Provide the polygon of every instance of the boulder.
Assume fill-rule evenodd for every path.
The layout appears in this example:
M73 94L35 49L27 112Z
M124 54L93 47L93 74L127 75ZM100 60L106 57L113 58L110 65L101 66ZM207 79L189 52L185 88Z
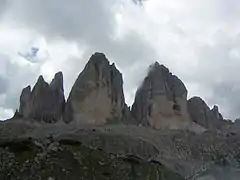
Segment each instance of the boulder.
M133 117L141 124L145 126L149 126L158 129L186 129L191 123L189 115L187 109L187 90L185 86L181 80L176 76L171 73L168 68L156 62L156 63L150 66L148 74L145 78L140 88L137 90L134 103L133 102L132 111Z
M69 97L67 101L66 108L64 115L64 121L68 123L73 122L81 124L94 124L99 125L112 122L128 121L129 117L129 110L126 105L124 96L123 91L123 82L122 75L116 67L114 63L110 64L108 60L104 54L100 53L93 54L83 70L78 77L71 90Z
M32 92L30 86L29 86L23 89L20 99L20 101L19 114L23 116L25 118L29 118L34 119L38 121L51 122L55 122L61 119L65 103L64 93L63 86L63 76L61 72L57 72L59 73L56 73L54 78L50 84L50 85L44 80L43 76L39 76L37 82L33 88Z

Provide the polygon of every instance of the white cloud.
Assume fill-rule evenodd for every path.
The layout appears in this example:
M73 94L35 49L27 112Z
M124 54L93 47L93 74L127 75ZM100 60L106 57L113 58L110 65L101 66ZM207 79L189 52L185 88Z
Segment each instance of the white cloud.
M5 109L1 107L0 108L0 121L3 120L5 120L13 116L13 110L11 109Z

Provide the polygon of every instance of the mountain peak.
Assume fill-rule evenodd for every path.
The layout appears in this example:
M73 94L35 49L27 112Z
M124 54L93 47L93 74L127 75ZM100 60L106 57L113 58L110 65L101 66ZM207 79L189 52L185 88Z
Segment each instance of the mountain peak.
M199 97L194 97L188 100L188 110L190 114L191 119L196 123L208 129L214 130L215 131L220 129L224 126L225 122L222 116L219 112L218 108L215 104L211 110L209 107L203 99Z
M155 61L157 62L154 63L149 66L149 76L151 74L155 74L165 72L169 72L169 69L163 65L161 64L160 66L159 62Z
M157 61L155 63L149 66L149 71L142 84L138 90L136 94L134 103L132 109L133 116L138 120L141 124L146 125L153 127L157 129L168 128L185 128L189 121L190 121L186 107L187 100L186 99L187 95L187 91L185 86L180 79L175 76L163 65L160 65Z
M72 121L81 123L94 124L103 124L107 123L107 121L115 119L114 121L124 119L125 114L131 114L129 113L123 113L127 108L124 100L122 75L121 74L114 64L110 65L108 60L103 53L94 53L90 58L87 64L84 69L79 75L71 91L66 105L65 118L64 118L67 123Z
M45 82L45 81L42 75L41 74L38 78L37 83L40 83Z
M52 81L50 87L49 85L44 79L42 75L40 75L32 91L31 92L31 87L29 86L23 89L20 99L20 102L19 113L25 118L35 119L37 121L51 122L55 122L59 120L60 119L62 114L65 101L63 90L63 76L61 72L58 72Z
M63 91L63 73L61 72L57 72L54 77L54 78L50 84L50 86L53 88L58 89L62 91Z
M105 64L109 64L109 63L108 59L107 59L105 54L103 53L95 52L97 53L95 53L90 57L89 62L90 63L100 64L104 63Z

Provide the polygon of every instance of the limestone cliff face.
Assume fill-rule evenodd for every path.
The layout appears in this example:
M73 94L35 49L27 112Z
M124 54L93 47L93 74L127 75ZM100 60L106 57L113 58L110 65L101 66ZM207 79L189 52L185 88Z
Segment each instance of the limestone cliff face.
M63 86L63 76L61 72L57 72L59 73L56 73L54 78L50 84L50 85L46 82L44 80L42 76L39 77L32 91L31 92L31 87L29 86L23 89L20 99L20 103L19 112L23 117L28 118L34 119L38 121L51 122L55 122L59 120L62 116L62 114L65 102Z
M205 102L204 100L203 100L199 97L194 97L188 100L188 109L191 119L196 123L210 130L219 130L223 128L228 124L228 122L224 120L216 105L211 109L208 106Z
M137 119L139 123L146 126L150 126L157 129L184 129L188 127L191 123L187 108L187 91L185 86L182 82L177 76L173 75L167 68L162 65L159 65L156 61L156 63L150 66L149 72L147 76L144 80L142 85L137 91L134 103L132 107L132 113L135 119Z
M27 87L23 89L20 97L20 102L19 113L25 117L28 117L30 114L30 106L31 92L31 88L32 87L28 86Z
M107 59L104 54L100 53L96 53L91 56L89 61L82 72L81 72L73 86L68 99L66 106L65 114L64 118L65 122L69 122L73 121L77 123L90 124L104 124L111 121L113 122L126 120L129 113L129 109L127 107L125 103L123 91L123 84L122 75L115 66L114 63L110 65Z

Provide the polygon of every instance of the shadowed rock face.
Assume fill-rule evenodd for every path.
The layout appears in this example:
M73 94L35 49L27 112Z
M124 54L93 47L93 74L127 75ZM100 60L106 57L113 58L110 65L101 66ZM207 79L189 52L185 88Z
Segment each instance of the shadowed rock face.
M138 120L140 124L158 129L162 129L166 128L173 129L184 129L190 124L190 119L187 110L187 92L186 88L182 82L177 76L173 75L167 68L162 65L159 65L156 61L156 63L150 66L149 72L147 76L144 80L142 85L137 91L134 103L132 107L132 113L134 117Z
M203 100L199 97L194 97L188 100L188 109L191 119L196 123L208 129L215 130L219 130L223 128L228 124L228 122L224 120L216 105L211 109L208 106L205 102L204 100Z
M20 99L20 103L19 112L23 117L28 118L36 119L38 121L51 122L55 122L59 120L61 118L65 102L63 86L63 76L61 72L57 72L59 73L56 73L54 78L50 84L50 85L44 81L43 77L41 75L38 79L37 82L33 88L32 92L30 86L29 86L23 89Z
M30 114L30 106L31 92L31 88L32 87L28 86L27 87L23 89L20 97L20 102L19 113L25 117L28 117Z
M212 122L211 124L212 114L210 109L207 105L200 97L194 97L188 100L188 109L192 120L197 123L206 128L212 128Z
M78 123L89 124L104 124L110 121L121 121L125 119L130 114L125 102L123 91L123 84L122 75L115 66L114 63L110 65L107 59L104 54L100 53L96 53L91 56L89 61L83 70L78 77L70 93L66 106L65 116L64 118L65 122L69 122L73 121Z

